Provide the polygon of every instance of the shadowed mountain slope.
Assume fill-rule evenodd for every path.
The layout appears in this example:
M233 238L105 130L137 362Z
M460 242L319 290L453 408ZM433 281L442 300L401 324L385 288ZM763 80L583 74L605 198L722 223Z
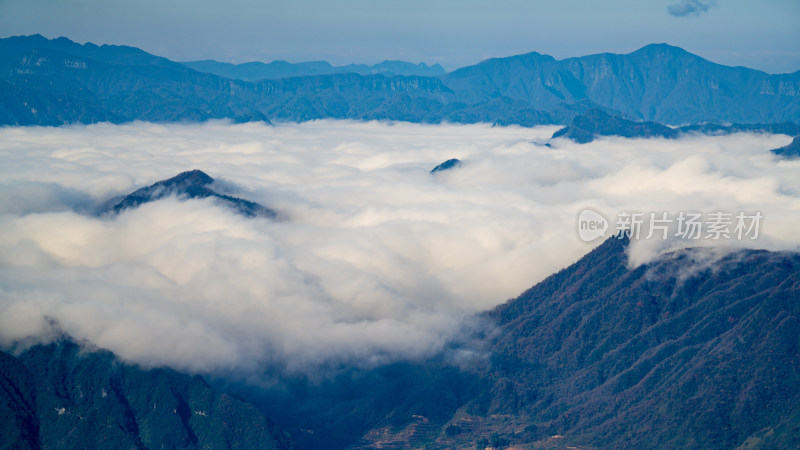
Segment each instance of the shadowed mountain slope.
M505 437L510 442L538 442L560 434L564 443L604 447L733 448L751 439L762 441L767 431L773 442L800 443L800 259L800 254L742 250L722 257L703 249L679 251L632 270L626 267L625 241L610 239L571 267L556 274L489 314L501 328L493 345L489 374L495 383L489 395L477 402L488 429ZM490 419L497 414L510 416L506 424Z
M280 425L298 432L301 447L356 448L483 448L489 446L608 448L734 448L741 445L771 448L794 448L800 440L800 254L745 250L722 255L706 249L683 250L669 254L636 269L627 268L627 240L611 238L571 266L551 276L518 297L483 315L494 325L483 340L487 358L459 371L441 361L398 364L353 376L337 378L321 385L297 383L292 389L263 394L272 417L281 412Z

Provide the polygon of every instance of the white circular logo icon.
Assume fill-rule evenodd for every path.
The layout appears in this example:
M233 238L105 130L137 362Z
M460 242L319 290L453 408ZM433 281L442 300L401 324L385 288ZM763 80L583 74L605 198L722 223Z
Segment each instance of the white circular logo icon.
M591 209L584 209L579 213L577 221L577 229L580 239L586 242L590 242L605 236L609 226L608 220L601 214Z

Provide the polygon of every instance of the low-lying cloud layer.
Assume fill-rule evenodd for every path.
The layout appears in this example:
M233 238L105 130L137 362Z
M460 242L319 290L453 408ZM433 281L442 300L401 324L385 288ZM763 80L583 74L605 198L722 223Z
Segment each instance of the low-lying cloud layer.
M550 148L543 145L555 128L494 128L487 125L421 125L324 121L301 124L99 125L60 128L0 128L0 344L42 342L64 333L108 349L127 359L149 365L165 365L192 371L260 370L273 364L290 371L308 371L326 364L372 364L433 354L459 333L463 318L502 302L579 258L593 247L579 240L574 224L579 210L589 206L612 217L619 211L757 210L765 215L757 241L705 241L705 245L795 249L800 241L800 180L796 177L800 163L775 160L767 150L789 143L789 137L768 135L700 136L674 141L606 138L583 146L559 139ZM240 189L236 194L278 210L288 221L241 217L209 200L161 200L110 218L90 215L96 206L107 199L191 169L199 169ZM631 263L641 263L680 241L637 243L631 253ZM430 169L453 156L464 161L460 168L432 175Z

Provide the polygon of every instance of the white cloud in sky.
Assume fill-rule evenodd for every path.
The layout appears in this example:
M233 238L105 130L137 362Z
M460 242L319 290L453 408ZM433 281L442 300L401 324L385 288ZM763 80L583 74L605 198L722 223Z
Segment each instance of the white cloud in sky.
M716 2L713 0L709 1L697 0L680 0L680 1L667 7L667 10L669 14L675 17L697 16L708 12L710 7L716 6Z
M430 355L459 333L463 318L499 304L574 261L593 247L578 240L574 220L580 208L589 206L610 216L621 210L761 210L765 217L760 239L733 244L776 249L796 249L800 241L800 181L796 176L800 162L778 161L767 150L789 143L787 135L694 136L675 141L608 138L584 145L556 139L551 149L542 145L556 128L491 127L487 125L426 125L323 121L275 126L213 122L198 125L106 124L57 128L0 128L0 344L45 341L62 332L111 350L130 361L202 372L262 369L269 364L300 373L333 363L371 364ZM181 201L171 198L128 210L117 217L97 217L86 213L97 203L194 168L239 188L238 195L275 209L289 219L281 222L240 217L208 200ZM676 243L636 242L631 251L631 263L643 262ZM463 167L434 175L429 170L453 156L463 161Z

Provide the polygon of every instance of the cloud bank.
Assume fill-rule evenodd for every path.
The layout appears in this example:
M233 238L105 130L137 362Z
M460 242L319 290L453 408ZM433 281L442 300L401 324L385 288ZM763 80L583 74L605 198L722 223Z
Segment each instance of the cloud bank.
M682 0L667 7L667 10L669 14L675 17L697 16L708 12L709 8L716 5L716 1L714 0L707 1L701 0Z
M696 136L676 141L605 138L583 146L562 139L544 147L554 128L492 127L488 125L431 125L323 121L275 126L213 122L199 125L107 124L58 128L0 128L0 344L5 347L48 341L63 333L111 350L126 359L146 365L164 365L195 372L259 371L269 367L294 373L311 371L330 364L368 365L434 354L460 333L466 317L499 304L581 257L593 247L577 238L576 213L587 206L613 217L617 211L760 210L765 217L758 241L699 241L689 244L794 249L800 244L800 180L796 178L800 162L778 161L767 150L787 144L789 137L770 135ZM276 209L287 221L240 217L209 199L184 201L168 198L107 218L89 214L102 201L191 169L203 170L240 196ZM682 242L652 240L633 243L630 262L637 265ZM464 161L461 167L433 175L428 171L451 157Z

